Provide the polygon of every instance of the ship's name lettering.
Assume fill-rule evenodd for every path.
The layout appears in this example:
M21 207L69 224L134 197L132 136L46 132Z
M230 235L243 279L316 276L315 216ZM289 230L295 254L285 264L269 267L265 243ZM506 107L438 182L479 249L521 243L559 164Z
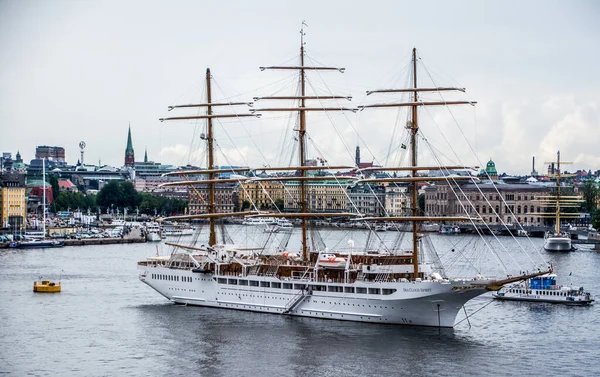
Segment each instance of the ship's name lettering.
M406 292L431 292L431 288L404 288L403 291Z

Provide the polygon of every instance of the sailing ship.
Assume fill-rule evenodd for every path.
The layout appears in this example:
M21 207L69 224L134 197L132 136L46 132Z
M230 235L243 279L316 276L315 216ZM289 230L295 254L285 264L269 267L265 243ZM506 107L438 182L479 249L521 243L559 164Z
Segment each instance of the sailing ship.
M570 305L587 305L594 302L594 298L590 292L585 291L583 287L565 286L557 284L557 274L545 274L545 275L534 277L522 282L509 284L492 295L497 300L514 301L541 302L548 303L556 303Z
M355 169L360 175L311 175L311 171L328 169L307 164L307 114L316 111L357 111L343 106L306 106L312 100L351 99L346 96L324 95L307 95L306 90L306 72L323 71L344 72L343 68L305 64L304 23L300 37L300 65L261 67L261 70L291 70L299 73L299 96L255 97L255 101L294 100L298 106L253 108L248 113L214 114L213 107L249 105L245 102L211 102L211 70L206 70L206 103L170 106L169 110L185 107L205 108L207 114L165 118L160 121L205 119L207 132L201 138L207 142L207 170L169 173L181 175L185 180L162 185L208 185L207 213L202 214L170 217L164 220L209 219L208 242L200 246L167 243L174 247L170 256L154 256L138 262L139 279L173 303L294 316L374 323L444 327L453 327L459 312L470 299L500 289L503 285L551 272L550 268L503 278L487 278L480 274L465 277L451 278L444 275L444 270L426 262L421 254L424 241L419 226L424 221L469 221L469 217L420 217L417 202L418 182L448 180L443 177L423 177L417 173L424 170L471 169L463 166L421 167L417 165L417 138L419 130L417 112L418 107L473 103L469 101L428 102L419 99L419 93L452 90L457 88L421 88L417 86L417 49L412 52L412 87L407 89L391 89L368 92L391 92L410 93L411 100L404 103L360 106L360 110L375 107L407 107L411 109L409 122L411 163L409 167L373 168L360 169L356 166L326 166L330 170ZM246 177L249 182L297 181L299 186L298 212L262 212L257 210L229 213L218 213L215 202L215 184L225 182L244 182L239 179L215 179L217 174L224 172L238 173L252 171L251 167L220 169L214 163L213 119L249 117L276 111L298 112L299 118L295 136L298 147L298 165L289 167L260 167L260 171L296 171L294 177L288 174L272 177ZM320 180L363 183L380 182L408 182L412 189L412 214L408 216L365 217L356 212L313 212L309 205L307 183ZM329 217L352 218L357 222L372 224L380 222L407 222L412 224L411 249L358 250L350 239L348 249L332 251L322 244L309 241L309 225L315 220ZM227 242L217 242L215 227L220 219L235 216L255 219L266 218L296 218L301 220L300 250L296 252L286 250L268 255ZM411 176L379 179L360 177L372 170L407 171ZM189 180L186 175L205 174L208 179L196 181ZM455 179L471 181L470 175Z
M554 217L555 223L555 230L546 232L544 238L544 249L547 251L569 251L574 250L571 241L571 235L566 231L561 231L561 218L574 218L578 217L578 213L571 213L561 212L561 208L576 208L583 200L578 196L569 196L561 194L561 178L569 176L561 173L561 169L560 150L557 154L556 168L553 174L556 179L556 189L553 195L541 197L538 199L545 208L554 207L554 213L550 216ZM566 161L561 164L568 164Z
M42 159L43 190L43 206L42 210L43 214L42 229L41 235L37 235L34 237L26 237L24 240L14 241L9 244L9 247L14 248L43 248L64 247L64 241L54 240L48 238L46 234L46 182L45 163L45 159Z

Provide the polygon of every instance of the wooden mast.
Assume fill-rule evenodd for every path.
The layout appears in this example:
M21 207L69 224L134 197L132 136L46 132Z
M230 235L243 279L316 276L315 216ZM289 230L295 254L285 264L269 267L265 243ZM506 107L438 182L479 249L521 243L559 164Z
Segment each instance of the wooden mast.
M556 217L555 232L557 235L560 234L560 176L561 172L560 167L560 151L557 151L557 172L556 177L557 193L556 200Z
M305 34L304 32L303 23L300 31L301 37L300 62L300 79L301 93L299 119L300 124L299 131L299 160L300 166L306 166L306 161L305 141L306 127L305 100L305 80L304 57L304 43L303 38ZM307 248L308 239L307 234L307 219L302 216L302 261L308 261ZM300 183L300 209L302 213L307 213L306 183L303 179ZM300 170L301 178L306 176L306 170Z
M247 117L249 116L256 117L261 115L255 113L229 114L213 114L212 109L213 106L223 106L252 105L248 102L240 102L212 103L211 82L211 75L210 68L207 68L205 77L206 81L207 102L199 104L177 105L168 107L168 111L181 108L186 108L205 107L207 111L206 115L202 115L178 117L161 118L160 121L171 120L184 120L207 119L207 134L200 137L206 140L208 152L207 157L207 170L201 173L208 174L208 180L198 181L188 181L186 176L186 182L175 182L163 184L164 186L179 185L208 184L208 197L207 210L210 227L208 246L216 245L215 217L225 217L216 215L215 196L215 185L220 182L230 182L234 180L218 180L215 178L217 173L226 169L216 169L214 159L214 148L213 119L220 118ZM185 172L173 172L173 174L179 174L186 175ZM196 174L198 171L187 172L187 174ZM186 218L196 218L193 216L182 216Z
M304 33L305 22L303 20L300 32L301 36L300 61L300 66L280 66L260 67L261 70L298 70L300 73L300 96L287 96L255 97L255 100L268 100L299 99L299 106L296 108L263 108L252 110L259 112L274 111L299 111L299 125L298 132L299 152L300 178L300 198L299 205L301 214L305 214L309 211L307 197L305 180L307 180L306 170L313 170L306 167L306 111L356 111L356 108L332 107L306 107L306 100L346 99L351 100L351 96L306 96L306 70L314 71L319 70L331 71L335 70L344 73L344 68L317 66L305 66ZM308 261L308 243L307 218L312 216L297 216L302 218L302 258L304 262Z
M411 167L417 167L417 141L416 136L418 129L417 106L413 105L411 109L411 135L410 133L411 141ZM414 277L415 278L419 277L418 244L419 221L412 221L413 260L413 261ZM416 218L419 215L418 210L418 198L417 194L418 188L418 183L416 180L412 182L412 216ZM416 52L416 48L413 48L412 56L413 64L413 88L417 88L417 75ZM413 92L413 102L418 103L418 93L415 89ZM417 170L412 170L411 174L413 179L417 178Z
M208 161L207 168L211 170L215 169L214 163L213 146L212 112L211 97L211 81L210 68L206 68L207 107L207 114L209 117L207 120L207 129ZM208 184L209 194L207 209L209 214L215 213L215 183L212 182L216 174L210 171L209 178L210 183ZM209 218L210 229L208 245L212 246L216 244L215 219L212 217Z
M362 179L358 182L374 182L378 181L401 182L407 182L411 183L412 195L411 217L406 219L390 218L391 221L411 221L413 229L412 241L413 251L413 279L419 277L419 247L418 243L419 223L428 219L419 214L418 199L418 182L432 180L469 180L473 177L438 177L434 178L419 177L417 173L425 168L417 166L417 136L419 127L417 110L421 106L442 106L462 104L469 104L473 105L477 102L469 101L419 101L418 92L451 91L456 91L465 92L464 88L445 87L433 88L418 88L417 73L417 59L416 48L413 48L412 55L412 88L402 89L383 89L367 91L367 95L378 93L412 93L410 102L392 103L384 103L359 106L359 109L372 108L411 107L410 121L406 128L410 130L410 143L411 165L409 168L393 168L389 170L406 170L411 172L411 176L407 178ZM383 217L378 217L373 219L384 221ZM385 171L386 168L371 169ZM456 167L461 169L466 167Z

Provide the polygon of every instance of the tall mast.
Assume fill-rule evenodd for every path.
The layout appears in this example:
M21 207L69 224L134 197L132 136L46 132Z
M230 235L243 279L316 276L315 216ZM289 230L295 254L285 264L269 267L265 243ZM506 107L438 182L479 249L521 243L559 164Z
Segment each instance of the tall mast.
M206 68L207 106L207 116L208 114L207 125L208 163L207 167L209 171L215 169L214 162L212 119L211 88L211 81L210 68ZM212 183L216 174L211 172L209 175L209 181L208 188L209 197L207 209L209 214L215 213L215 183ZM215 222L215 218L211 217L209 219L210 229L208 246L213 246L216 242Z
M301 31L300 66L280 66L260 67L261 70L298 70L300 73L300 96L255 97L255 101L262 100L279 100L288 99L299 100L299 104L297 108L283 108L281 107L256 109L255 111L265 112L270 111L298 111L299 115L299 123L298 138L299 144L300 188L300 198L299 202L300 212L305 214L309 211L307 197L305 179L307 170L303 169L306 165L306 111L356 111L356 108L346 108L337 106L333 107L306 107L306 100L315 100L344 99L351 100L351 96L320 96L316 95L310 96L306 96L306 70L314 71L318 70L329 71L335 70L343 73L345 69L341 68L320 66L305 66L304 34L304 27L306 23L302 22ZM300 216L302 219L302 257L304 261L308 260L307 216Z
M299 150L300 166L305 166L306 162L305 140L306 126L305 98L305 80L304 57L304 45L303 38L305 34L304 31L304 23L303 23L300 31L301 37L300 60L300 79L301 93L299 117L300 126L299 131ZM302 255L303 261L307 261L307 245L308 241L307 232L307 219L302 216ZM307 213L307 208L306 185L304 180L300 180L300 208L302 213ZM301 169L301 177L306 177L306 171Z
M418 201L418 182L430 180L427 178L418 176L417 172L425 169L417 166L417 135L419 127L417 110L419 106L442 106L462 104L469 104L473 105L477 102L467 101L421 101L418 97L419 92L465 91L465 88L447 87L419 88L417 80L417 61L416 48L413 48L412 57L412 78L413 84L412 88L398 89L383 89L367 91L367 95L378 93L412 93L410 102L390 103L383 103L359 106L359 109L372 108L411 107L410 124L406 126L410 131L410 141L411 167L406 169L390 169L393 170L411 170L411 178L393 178L360 180L363 182L385 181L390 182L410 182L412 189L412 216L409 218L388 218L397 221L411 221L413 230L412 240L413 246L413 278L419 277L419 269L418 234L420 222L432 219L419 216ZM386 221L386 217L379 218L370 218L373 220ZM466 220L469 218L456 218L457 221ZM471 179L470 177L458 178L459 179ZM387 170L384 168L379 168L376 170ZM447 169L452 167L443 167Z
M417 167L417 140L416 136L418 131L418 123L417 106L412 104L411 109L411 150L411 167ZM418 230L419 223L413 220L412 224L413 254L413 260L414 278L418 277L418 268L419 264L418 257ZM412 184L412 216L416 218L418 215L418 201L417 199L418 183L415 179ZM417 83L417 73L416 52L416 48L413 48L412 58L413 62L413 87L414 89L418 88ZM418 93L415 89L413 92L413 103L418 103ZM417 171L412 169L412 176L414 180L417 176Z
M212 103L211 84L211 75L210 68L206 68L206 82L207 102L199 104L192 104L169 106L168 110L183 108L190 108L205 107L207 111L206 115L189 116L162 118L159 121L174 120L186 120L207 119L207 133L205 137L208 151L207 156L207 172L194 171L195 174L208 174L208 180L200 181L189 181L186 176L186 181L176 182L169 185L191 185L207 183L208 187L208 199L207 208L208 216L203 216L204 218L208 217L210 228L208 244L212 246L216 244L216 238L215 221L216 217L215 194L215 186L220 180L215 179L216 175L220 170L215 168L214 163L214 140L212 119L220 118L256 117L261 115L256 113L226 114L213 114L213 106L224 106L251 105L251 103L245 102ZM192 216L182 216L186 218L195 218ZM227 182L230 180L222 180L222 182ZM199 197L197 190L194 189L194 190ZM181 172L182 176L187 173Z
M46 192L45 163L45 158L42 159L43 165L43 236L45 239L46 235L46 229L45 225L46 215Z
M560 151L557 151L557 166L556 183L557 187L556 198L556 219L555 230L556 234L560 234L560 193L561 195L560 188L560 176L561 172L560 167Z

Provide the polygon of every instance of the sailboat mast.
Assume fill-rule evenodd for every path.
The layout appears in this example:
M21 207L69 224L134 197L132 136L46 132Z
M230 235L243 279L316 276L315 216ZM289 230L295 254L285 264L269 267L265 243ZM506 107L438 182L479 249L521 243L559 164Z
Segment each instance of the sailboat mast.
M43 165L43 194L43 222L43 236L45 239L46 235L46 229L45 225L46 215L46 187L45 162L45 158L42 159Z
M413 102L411 114L411 132L410 136L411 140L411 167L417 167L417 140L416 136L418 129L418 118L417 111L418 93L415 89L413 92ZM418 277L418 270L419 266L418 255L418 227L419 223L416 221L412 221L413 258L414 278ZM412 183L412 215L415 219L418 215L418 198L417 194L418 188L418 183L416 180L417 174L417 170L412 170L412 177L415 179ZM413 88L417 89L417 73L416 48L413 48L412 61L413 59Z
M561 195L560 188L560 176L561 172L560 167L560 151L558 151L557 154L557 166L556 183L557 187L556 196L556 220L555 229L556 235L560 233L560 195Z
M208 154L208 161L207 168L211 171L215 169L214 165L213 144L212 114L211 97L211 78L210 69L207 67L206 74L207 104L207 132ZM208 213L211 214L215 213L215 185L213 181L215 178L215 173L211 172L209 174L208 195L209 193L208 202ZM216 243L215 220L212 216L209 220L210 228L209 240L208 244L213 247Z
M303 26L300 33L301 35L300 63L300 80L301 94L299 116L299 121L300 123L298 141L299 139L299 152L300 166L305 166L306 162L305 140L306 126L305 98L305 81L304 58L304 44L303 40L304 34L304 30ZM307 236L307 221L306 217L302 217L302 260L307 262L307 245L308 241ZM307 201L305 180L300 180L300 206L301 213L307 213ZM300 170L301 178L306 176L306 170Z

